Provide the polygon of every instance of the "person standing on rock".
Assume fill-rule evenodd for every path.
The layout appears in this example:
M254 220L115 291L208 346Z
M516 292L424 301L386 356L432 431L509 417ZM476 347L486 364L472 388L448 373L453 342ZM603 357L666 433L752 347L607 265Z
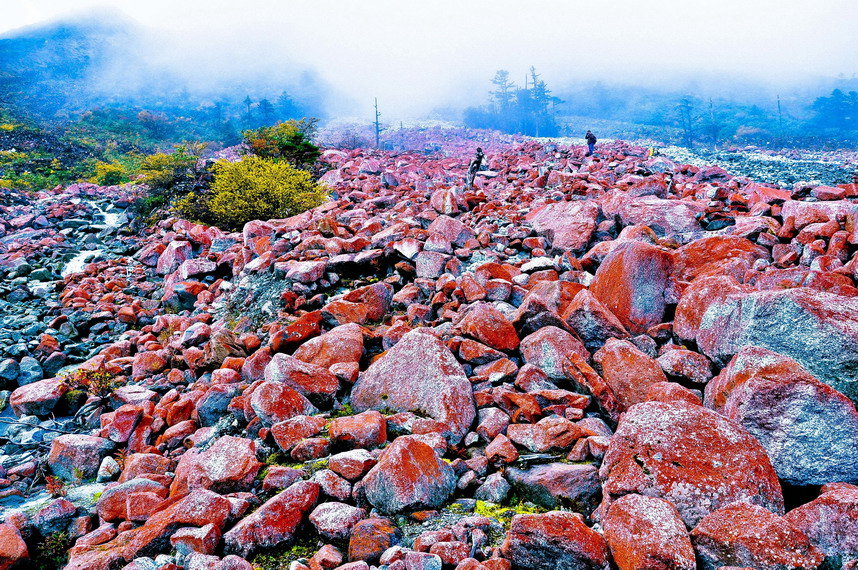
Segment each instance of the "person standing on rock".
M588 151L585 156L591 156L595 151L595 146L597 139L593 133L589 129L584 136L588 146Z
M483 151L481 147L478 147L476 151L475 157L471 160L469 165L467 179L467 187L472 188L476 174L479 170L482 164L484 157Z

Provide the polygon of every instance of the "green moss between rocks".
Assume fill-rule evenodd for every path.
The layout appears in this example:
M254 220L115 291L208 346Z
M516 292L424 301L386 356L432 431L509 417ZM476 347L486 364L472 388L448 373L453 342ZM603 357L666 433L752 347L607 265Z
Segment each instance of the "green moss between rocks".
M255 570L288 570L292 561L306 560L313 556L319 547L318 541L307 536L300 538L292 545L288 547L280 547L274 550L256 555L251 562Z

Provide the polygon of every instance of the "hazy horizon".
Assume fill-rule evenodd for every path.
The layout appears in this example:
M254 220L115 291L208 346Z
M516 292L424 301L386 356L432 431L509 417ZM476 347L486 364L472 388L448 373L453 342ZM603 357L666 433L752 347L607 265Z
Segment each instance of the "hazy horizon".
M727 91L743 85L757 90L795 88L839 76L854 77L858 70L858 3L842 0L825 0L812 5L805 3L723 1L718 4L664 0L643 5L629 0L616 0L609 9L590 2L476 0L464 5L447 0L407 5L390 0L294 2L258 1L243 4L194 0L179 2L82 1L69 12L67 1L24 1L4 8L0 36L21 28L105 8L118 11L143 28L139 54L147 65L171 71L194 88L209 89L222 83L261 82L311 73L335 94L329 103L331 115L366 115L377 96L387 119L417 117L441 106L462 106L484 101L496 69L507 69L519 84L533 64L554 91L582 82L596 81L666 88L698 83L716 91L722 83Z

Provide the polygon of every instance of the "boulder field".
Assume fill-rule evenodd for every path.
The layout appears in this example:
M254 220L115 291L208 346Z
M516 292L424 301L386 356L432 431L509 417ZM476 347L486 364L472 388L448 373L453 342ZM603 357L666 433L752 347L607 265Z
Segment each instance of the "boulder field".
M0 337L0 420L0 569L29 567L51 535L66 539L68 570L249 570L253 568L435 570L786 568L855 567L858 557L858 187L847 184L824 191L805 183L786 189L732 176L721 168L683 165L624 142L606 143L590 158L579 147L458 132L444 135L433 152L325 149L320 159L331 200L289 219L252 221L233 233L170 217L135 235L121 231L111 252L58 279L62 261L51 250L111 237L80 229L97 222L84 203L65 202L81 194L127 206L136 189L76 186L0 203L0 306L29 323ZM488 161L472 188L462 187L469 154L480 143Z

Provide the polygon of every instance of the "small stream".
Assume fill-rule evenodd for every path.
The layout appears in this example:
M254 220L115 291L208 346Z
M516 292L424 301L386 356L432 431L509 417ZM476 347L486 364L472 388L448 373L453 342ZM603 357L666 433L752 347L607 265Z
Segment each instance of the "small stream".
M91 260L104 253L104 248L94 248L96 249L81 250L71 259L66 264L60 273L64 277L76 273L81 272L87 263ZM89 200L88 202L104 220L102 223L93 223L90 227L103 231L110 228L115 228L119 226L122 216L122 212L107 212L96 202ZM79 203L81 199L74 199L73 202Z

